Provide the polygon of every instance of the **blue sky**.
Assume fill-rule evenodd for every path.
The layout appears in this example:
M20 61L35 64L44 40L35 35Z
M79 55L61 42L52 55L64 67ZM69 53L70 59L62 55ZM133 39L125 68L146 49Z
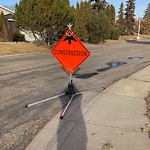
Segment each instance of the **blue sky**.
M144 12L148 5L149 2L150 4L150 0L136 0L136 12L135 10L136 17L143 16ZM109 4L113 4L115 6L116 10L117 14L118 13L121 2L125 3L124 4L124 7L126 7L126 1L128 0L106 0ZM19 2L21 0L0 0L0 5L6 6L10 6L15 4ZM77 4L76 3L76 2L80 2L81 0L70 0L70 4L73 5ZM83 0L84 1L86 0Z
M136 7L135 11L136 17L143 17L144 13L145 10L150 2L150 0L136 0ZM126 1L128 0L107 0L107 2L114 5L116 9L116 13L118 13L121 2L125 3L124 4L124 9L126 6Z
M0 5L6 6L10 6L15 4L19 2L21 0L0 0Z
M136 18L141 17L143 17L144 12L150 2L150 0L136 0L136 11L135 9ZM113 4L114 5L116 9L116 13L118 13L121 2L125 3L124 4L124 9L126 6L126 1L128 0L106 0L109 4ZM70 0L70 4L72 5L76 3L76 2L80 2L81 0L74 0ZM82 1L86 1L84 0L82 0Z

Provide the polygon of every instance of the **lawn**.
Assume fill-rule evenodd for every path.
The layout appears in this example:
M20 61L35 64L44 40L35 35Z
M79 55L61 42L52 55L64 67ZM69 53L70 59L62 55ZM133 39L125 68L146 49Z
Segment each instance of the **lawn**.
M0 45L0 55L8 55L19 54L26 53L41 52L49 52L50 48L47 48L49 47L45 45L41 45L39 46L33 43L23 42L16 42L18 43L12 42L1 42Z
M34 43L28 42L0 42L0 56L4 55L8 55L19 54L25 53L42 52L49 52L49 51L52 47L51 48L45 45L38 45ZM107 40L106 43L103 44L107 45L116 44L124 42L128 41L126 40L136 41L137 36L135 35L133 36L124 36L119 38L121 39L117 40ZM139 36L141 37L140 40L150 40L150 36Z

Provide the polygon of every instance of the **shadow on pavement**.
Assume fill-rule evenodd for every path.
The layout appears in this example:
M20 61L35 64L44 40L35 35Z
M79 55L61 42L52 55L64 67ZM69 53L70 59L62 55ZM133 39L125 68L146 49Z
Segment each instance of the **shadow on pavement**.
M62 150L60 149L67 150L78 150L78 149L82 150L86 150L88 148L86 147L87 141L86 127L85 125L81 108L82 95L76 95L73 100L63 119L62 120L60 119L57 131L57 150ZM62 112L70 99L71 97L71 95L67 95L60 98L62 105ZM76 87L74 90L75 92L79 92ZM82 123L80 124L79 122L82 118Z
M150 41L142 41L130 40L126 40L127 43L131 43L140 44L145 44L143 45L147 44L150 44Z
M73 77L76 78L85 79L90 78L96 75L98 75L98 73L96 72L92 72L94 73L81 74L74 74Z

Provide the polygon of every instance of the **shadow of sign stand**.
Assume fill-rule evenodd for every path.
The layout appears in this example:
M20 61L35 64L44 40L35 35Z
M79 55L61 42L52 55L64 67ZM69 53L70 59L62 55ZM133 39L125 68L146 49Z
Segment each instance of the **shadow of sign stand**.
M84 91L76 92L74 87L72 75L73 73L79 66L84 61L90 56L90 52L89 51L82 43L73 32L71 29L72 25L72 24L69 23L68 27L69 29L54 47L51 51L51 52L53 55L60 63L66 71L70 76L70 82L69 80L67 91L63 93L57 95L34 103L28 104L25 106L26 108L42 103L56 98L61 97L66 95L71 97L68 103L62 113L60 117L62 120L69 107L72 101L76 95L78 95L82 94L86 92L92 92L102 90L105 88L96 89L92 89Z

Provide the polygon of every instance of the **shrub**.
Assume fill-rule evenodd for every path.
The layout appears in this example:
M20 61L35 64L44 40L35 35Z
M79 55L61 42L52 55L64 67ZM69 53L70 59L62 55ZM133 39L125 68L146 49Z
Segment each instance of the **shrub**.
M2 31L3 27L3 23L1 18L2 18L0 13L0 31Z
M118 30L114 29L112 29L111 35L110 39L114 40L118 40L120 35Z
M0 31L2 31L4 24L5 18L3 12L0 14Z
M91 20L91 22L88 26L89 36L89 42L94 44L103 43L110 38L111 34L112 25L111 24L110 20L105 13L101 11L102 12L97 13L94 15L93 16Z
M24 34L18 33L14 33L13 40L15 42L21 42L25 41L25 38Z

